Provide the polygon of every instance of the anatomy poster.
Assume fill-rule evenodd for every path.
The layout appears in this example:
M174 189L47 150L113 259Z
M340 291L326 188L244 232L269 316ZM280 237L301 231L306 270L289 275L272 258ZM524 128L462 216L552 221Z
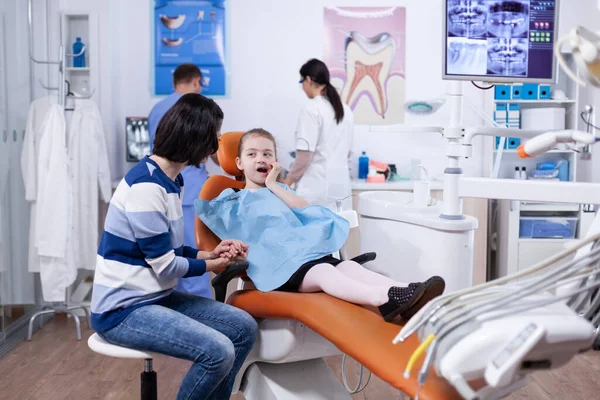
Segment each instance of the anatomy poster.
M225 51L226 0L154 0L155 84L155 91L157 95L173 93L173 83L172 74L177 66L184 63L192 63L199 67L203 76L203 95L226 95Z
M324 14L325 37L324 48L324 60L330 71L332 84L340 91L343 102L349 105L354 113L355 123L372 125L379 124L396 124L404 122L405 86L405 45L406 9L402 7L325 7Z

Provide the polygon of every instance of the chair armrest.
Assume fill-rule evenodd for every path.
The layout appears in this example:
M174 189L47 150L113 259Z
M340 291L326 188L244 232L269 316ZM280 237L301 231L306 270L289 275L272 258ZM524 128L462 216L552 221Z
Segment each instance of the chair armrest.
M370 253L365 253L352 258L352 261L354 261L361 265L367 262L368 262L372 261L376 259L376 253L374 252L368 252Z
M226 292L228 283L233 279L242 275L243 275L248 268L250 264L246 261L241 261L233 264L214 277L211 282L213 287L215 291L215 300L223 303L225 300Z

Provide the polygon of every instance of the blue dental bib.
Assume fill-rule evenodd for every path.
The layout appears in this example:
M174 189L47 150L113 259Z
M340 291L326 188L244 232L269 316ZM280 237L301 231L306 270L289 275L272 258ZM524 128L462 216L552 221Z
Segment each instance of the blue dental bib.
M299 208L291 209L278 197L267 188L252 190L243 190L236 192L232 189L227 189L212 201L198 200L194 202L196 216L221 239L237 239L249 245L248 256L249 267L247 273L259 291L270 291L278 288L286 282L302 265L338 251L347 240L350 227L346 220L325 207L315 205ZM285 185L280 185L287 190L292 191Z

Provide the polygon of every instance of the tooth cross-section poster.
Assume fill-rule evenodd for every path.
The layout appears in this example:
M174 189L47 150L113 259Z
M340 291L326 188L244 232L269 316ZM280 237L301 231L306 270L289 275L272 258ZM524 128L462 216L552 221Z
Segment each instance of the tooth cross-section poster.
M202 93L206 95L226 95L225 51L226 13L227 0L154 0L155 83L155 91L157 95L169 94L173 92L173 83L172 74L177 66L184 63L191 63L197 65L202 73Z
M343 102L349 105L353 111L355 123L372 125L395 124L404 123L405 87L406 9L402 7L325 7L324 12L324 61L330 70L331 82L339 91Z

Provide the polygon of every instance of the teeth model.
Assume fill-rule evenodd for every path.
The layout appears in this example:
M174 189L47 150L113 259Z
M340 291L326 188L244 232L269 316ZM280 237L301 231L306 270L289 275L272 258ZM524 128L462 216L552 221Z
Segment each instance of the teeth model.
M347 80L342 93L342 98L347 104L351 104L358 98L366 92L372 93L374 99L376 112L384 119L387 103L387 94L385 90L385 83L390 72L392 62L395 56L396 46L395 41L389 33L381 33L371 38L367 38L358 32L354 31L347 36L345 47L345 63Z
M166 46L171 47L176 47L180 46L183 42L183 38L171 39L166 38L162 38L162 41Z
M179 15L176 17L172 17L164 15L160 15L160 19L164 26L168 28L169 29L178 29L184 22L186 18L186 15Z

